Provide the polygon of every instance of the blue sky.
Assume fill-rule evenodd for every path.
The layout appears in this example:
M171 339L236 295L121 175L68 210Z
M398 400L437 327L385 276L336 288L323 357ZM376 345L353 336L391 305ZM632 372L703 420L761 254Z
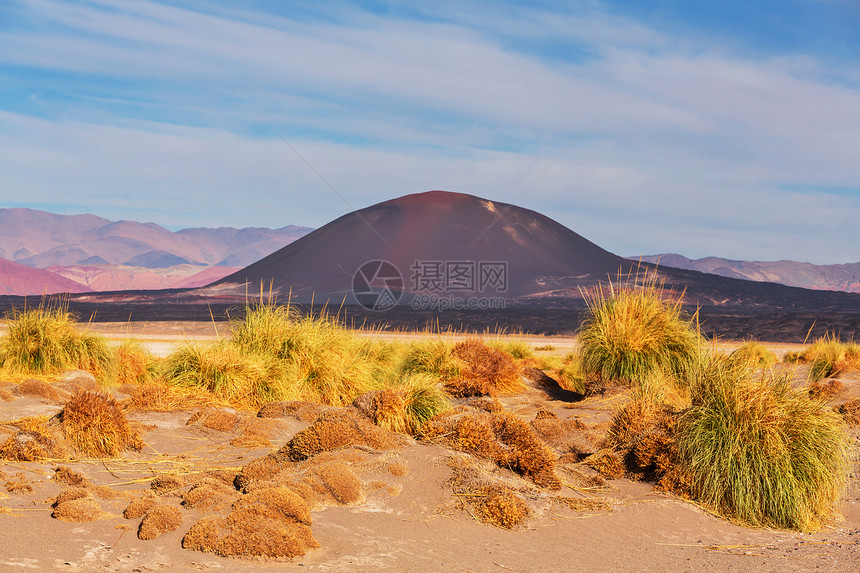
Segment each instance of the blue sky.
M321 225L349 211L404 194L435 189L459 191L538 210L622 256L675 251L695 258L708 255L757 260L796 259L819 263L860 262L860 4L854 0L664 1L422 2L202 2L7 0L0 5L0 207L28 207L63 213L93 213L109 218L157 222L168 227Z

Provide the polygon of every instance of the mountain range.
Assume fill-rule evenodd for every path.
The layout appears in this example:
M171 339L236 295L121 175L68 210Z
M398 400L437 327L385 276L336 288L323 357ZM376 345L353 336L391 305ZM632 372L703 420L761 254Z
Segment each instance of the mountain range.
M0 209L0 258L33 268L43 269L84 286L86 290L110 290L184 288L200 286L229 274L273 252L309 232L309 228L290 225L278 229L258 228L191 228L173 232L153 223L141 223L130 221L112 221L92 215L59 215L33 209ZM38 294L55 289L67 283L46 281L43 288L32 292L34 276L9 284L12 270L23 272L20 267L4 266L10 271L0 288L8 294Z
M826 290L860 293L860 262L854 263L826 265L815 265L810 263L785 260L768 262L735 260L716 257L708 257L697 259L691 259L678 254L664 254L630 257L630 259L657 264L661 266L698 271L726 277L763 282L770 282L809 289Z
M324 290L333 295L349 293L356 266L371 256L395 262L405 282L414 279L410 266L416 261L448 260L456 251L473 261L504 257L510 264L505 296L541 296L564 290L572 277L603 277L629 267L631 260L736 279L776 283L810 289L860 292L860 263L821 265L791 261L759 262L709 257L695 260L676 254L649 255L625 260L594 245L572 231L535 212L458 193L436 191L409 195L345 215L312 234L314 241L292 243L312 232L310 228L291 225L280 228L192 228L173 232L153 223L108 220L94 215L59 215L31 209L0 209L0 295L43 294L73 292L195 288L219 281L218 290L275 278L298 293Z

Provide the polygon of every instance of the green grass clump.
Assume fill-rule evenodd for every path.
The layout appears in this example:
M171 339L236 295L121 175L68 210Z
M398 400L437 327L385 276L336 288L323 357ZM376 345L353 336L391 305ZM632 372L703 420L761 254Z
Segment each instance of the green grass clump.
M8 317L8 333L0 342L0 365L18 372L49 374L72 368L87 370L99 378L109 373L112 365L112 355L104 338L78 329L78 324L63 305L54 308L42 306L21 311L13 311Z
M802 355L802 361L810 363L810 379L814 382L827 378L836 377L852 370L860 369L860 345L843 342L833 337L826 336L815 341Z
M395 431L414 435L418 433L425 422L437 415L450 409L450 401L436 378L426 373L413 373L404 375L391 383L388 387L374 393L370 409L373 420L376 424L391 431Z
M581 357L578 353L571 352L562 359L562 363L557 372L556 378L561 388L582 394L586 394L586 386L582 368Z
M672 300L665 295L653 278L646 277L644 284L639 285L633 277L620 286L610 284L608 290L598 289L587 295L587 315L579 332L579 337L582 348L582 368L586 377L597 377L606 381L616 381L626 384L640 383L653 370L662 370L683 384L689 371L700 358L700 339L690 320L683 316L680 299Z
M158 370L158 361L143 345L140 341L131 339L123 341L119 346L113 348L113 357L112 382L118 385L129 384L141 384L151 381L156 377Z
M334 318L328 315L302 316L287 307L279 307L273 301L247 307L244 319L232 321L232 337L212 345L187 345L168 357L164 374L168 381L179 385L205 388L218 398L238 407L257 408L271 401L299 399L327 405L344 406L350 404L354 398L379 386L380 380L396 371L397 349L360 338L345 328Z
M283 363L269 356L248 352L229 342L223 341L213 344L187 344L177 349L165 361L163 376L172 383L183 387L205 389L217 398L233 405L249 409L258 408L271 401L299 399L298 390Z
M513 358L517 360L522 360L532 358L534 357L534 352L529 344L523 341L517 340L495 340L488 343L489 346L496 349L509 354Z
M849 465L849 437L839 416L821 402L810 398L804 389L791 389L789 376L778 376L770 372L764 373L738 361L714 358L698 372L691 388L692 407L681 417L678 426L678 446L680 458L691 476L690 489L693 497L722 515L747 525L811 531L819 527L829 519L846 483Z
M775 353L770 350L760 342L750 340L744 343L730 354L730 359L749 364L758 367L769 367L773 365L777 362L777 357Z
M403 372L425 373L433 375L444 380L455 378L460 375L460 363L453 353L454 345L439 338L426 340L421 340L410 345L406 353L401 367Z

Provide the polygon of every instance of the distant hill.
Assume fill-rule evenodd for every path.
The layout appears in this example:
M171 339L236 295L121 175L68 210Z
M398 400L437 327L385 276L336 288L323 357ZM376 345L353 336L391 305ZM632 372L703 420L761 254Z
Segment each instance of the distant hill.
M643 262L658 263L662 267L667 267L692 270L733 278L763 282L769 282L811 289L860 293L860 262L855 263L828 265L818 265L788 260L775 261L771 262L734 260L715 257L691 259L678 254L664 254L641 256ZM639 260L641 257L630 257L631 260Z
M81 284L46 270L36 269L0 258L0 295L16 295L21 296L66 293L76 293L91 292L91 289Z
M111 221L92 215L58 215L30 208L0 209L0 257L28 267L51 270L53 274L43 275L45 288L64 290L80 288L55 282L56 275L83 285L83 289L70 292L188 288L205 285L256 261L310 232L310 228L291 225L277 229L259 228L191 228L173 232L153 223L141 223L129 221ZM10 281L24 281L20 270L0 278L0 294L19 294L24 290L41 294L35 274L20 285Z
M508 298L542 295L577 284L595 283L611 275L634 268L635 264L603 249L555 221L534 211L461 193L432 191L400 197L347 214L217 283L219 292L245 293L245 283L272 285L284 295L307 299L315 294L339 299L351 292L355 273L366 262L376 260L388 261L397 269L407 291L413 294L440 294L443 290L454 296L500 296ZM499 264L504 268L504 289L480 284L481 264ZM464 261L458 283L449 288L444 284L451 276L432 277L433 272L447 273L459 261ZM420 277L416 277L415 262L420 264ZM468 278L473 278L473 284L462 284Z
M311 231L313 229L291 225L277 229L259 228L192 228L173 232L153 223L141 223L129 221L111 221L92 215L59 215L31 209L17 208L13 209L0 209L0 257L29 266L39 268L62 266L104 264L154 268L163 268L184 264L203 266L224 266L238 268L249 265Z

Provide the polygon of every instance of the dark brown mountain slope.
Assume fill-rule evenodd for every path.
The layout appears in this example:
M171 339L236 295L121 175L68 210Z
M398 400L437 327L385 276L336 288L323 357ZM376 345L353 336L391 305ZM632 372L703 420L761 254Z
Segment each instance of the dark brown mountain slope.
M538 295L572 283L587 284L633 269L636 265L601 248L560 224L534 211L458 193L432 191L398 198L347 214L242 270L217 282L217 291L244 292L248 283L251 290L271 283L282 296L291 290L294 297L306 298L312 295L339 298L350 292L354 274L364 263L374 260L389 261L400 271L407 294L432 292L464 296L497 295L511 298ZM507 290L497 282L481 290L480 264L506 264ZM442 272L442 289L427 282L435 268ZM446 274L446 262L451 270L459 263L467 264L457 278ZM473 273L473 289L463 288L464 273ZM459 278L460 282L444 284L445 279ZM475 267L469 272L469 262Z

